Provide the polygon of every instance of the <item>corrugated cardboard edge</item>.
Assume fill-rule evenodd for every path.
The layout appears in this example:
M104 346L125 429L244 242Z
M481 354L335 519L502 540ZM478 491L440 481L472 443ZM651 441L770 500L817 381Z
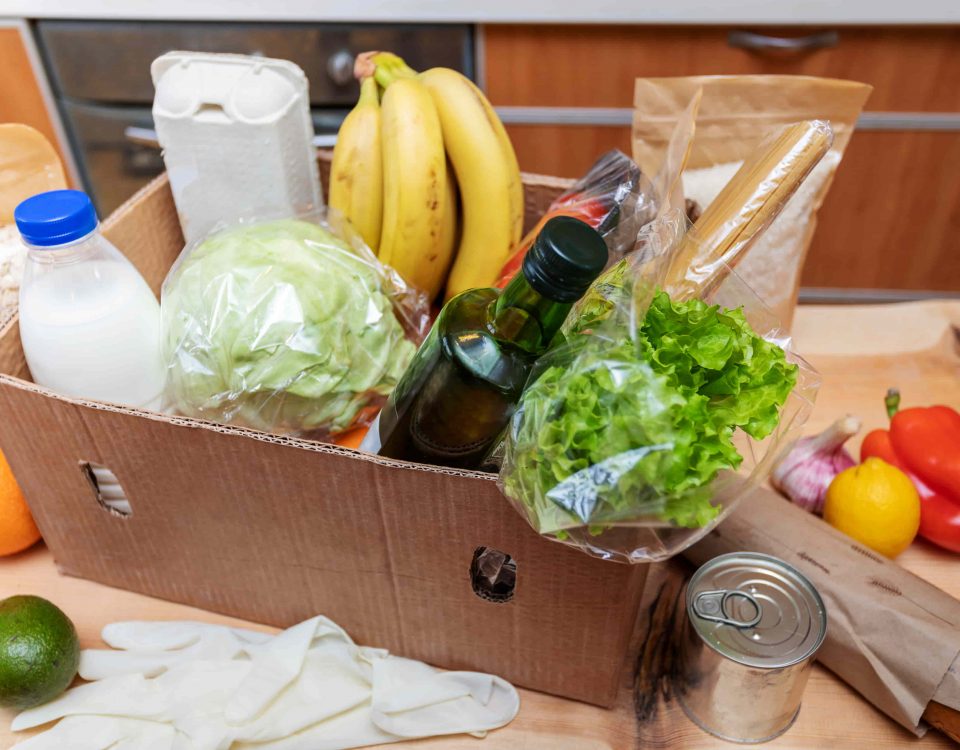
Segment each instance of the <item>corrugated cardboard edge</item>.
M137 408L90 400L72 398L35 384L0 372L0 382L24 391L41 394L62 402L107 412L134 415L150 420L183 427L189 427L217 433L249 438L262 442L296 448L312 452L339 455L348 455L354 458L393 468L422 471L429 473L496 481L496 475L474 471L469 471L389 459L349 448L297 438L292 436L279 435L231 425L224 425L204 420L161 413ZM13 318L0 332L0 337L4 336L17 320Z

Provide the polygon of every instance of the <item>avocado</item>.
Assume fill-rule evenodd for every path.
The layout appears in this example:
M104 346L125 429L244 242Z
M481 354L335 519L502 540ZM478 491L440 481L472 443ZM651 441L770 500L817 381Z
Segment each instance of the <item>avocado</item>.
M70 684L77 673L80 655L79 639L73 623L58 607L43 598L25 595L10 597L0 602L0 705L22 710L44 703L60 695Z

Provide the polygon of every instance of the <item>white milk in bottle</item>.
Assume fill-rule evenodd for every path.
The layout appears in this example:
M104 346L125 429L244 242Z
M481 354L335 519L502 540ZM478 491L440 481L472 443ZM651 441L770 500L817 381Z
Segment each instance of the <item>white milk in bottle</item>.
M29 252L19 298L22 347L34 382L66 395L153 409L159 408L164 377L160 351L160 313L158 300L134 266L97 231L97 218L92 203L84 193L68 189L43 193L23 201L15 210L15 221Z

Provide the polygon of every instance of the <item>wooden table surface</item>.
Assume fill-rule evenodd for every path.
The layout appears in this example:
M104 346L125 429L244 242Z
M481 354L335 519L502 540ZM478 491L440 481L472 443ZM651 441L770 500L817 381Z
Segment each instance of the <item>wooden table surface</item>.
M822 374L824 381L808 430L817 431L845 412L856 414L864 421L864 432L887 422L881 401L887 386L899 385L906 406L940 402L960 407L960 302L928 302L872 307L807 307L799 309L794 331L797 348ZM627 750L640 747L691 750L733 747L698 730L682 713L675 701L661 703L646 722L636 721L632 690L625 684L617 708L606 710L522 690L522 707L516 721L479 742L472 738L443 738L407 743L402 747L459 750ZM41 595L55 602L75 621L84 647L102 646L98 632L108 622L131 619L191 619L264 628L203 611L58 575L50 552L40 544L28 552L0 561L0 598L19 593ZM791 750L917 748L921 750L956 747L935 730L919 740L886 718L825 669L817 665L812 674L798 720L789 732L766 746ZM906 568L960 598L960 559L919 541L898 559ZM15 736L7 729L13 712L0 710L0 748L7 748L26 735Z

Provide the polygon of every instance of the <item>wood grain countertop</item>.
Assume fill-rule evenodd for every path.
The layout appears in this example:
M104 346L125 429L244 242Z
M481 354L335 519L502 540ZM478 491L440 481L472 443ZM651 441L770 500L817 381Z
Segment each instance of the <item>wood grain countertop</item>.
M823 386L808 427L810 433L824 427L842 413L855 413L864 421L864 432L886 423L882 397L888 386L898 385L908 406L937 402L960 406L960 302L932 302L870 307L803 307L798 311L795 327L796 348L823 374ZM607 710L523 690L520 716L511 724L480 741L470 737L443 738L405 743L397 747L445 750L632 750L636 748L699 750L732 746L703 733L686 718L675 702L660 702L644 722L637 722L632 686L625 684L617 707ZM0 562L0 597L28 593L43 596L55 602L76 622L83 647L101 646L100 629L109 622L134 619L190 619L268 629L207 612L59 575L50 552L42 545ZM819 664L813 671L796 724L784 735L765 746L782 750L886 750L916 747L920 750L957 747L936 730L919 740L881 714ZM918 540L897 562L954 596L960 597L960 559ZM6 748L25 736L9 733L10 711L0 710L0 748Z

